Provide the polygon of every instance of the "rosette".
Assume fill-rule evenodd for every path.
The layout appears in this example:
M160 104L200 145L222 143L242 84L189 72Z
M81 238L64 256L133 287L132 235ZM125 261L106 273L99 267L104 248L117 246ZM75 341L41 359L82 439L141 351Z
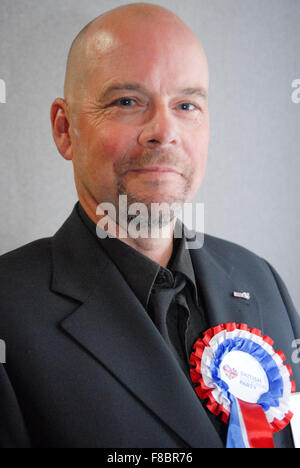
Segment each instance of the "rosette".
M216 415L220 415L223 421L229 424L226 447L231 448L269 448L274 447L272 434L281 430L289 423L293 415L289 409L289 402L290 394L295 391L295 384L291 379L292 372L290 366L284 364L285 358L282 352L273 350L273 340L267 336L262 336L260 329L249 329L246 324L226 323L209 329L195 342L190 359L190 373L193 383L197 384L195 390L200 399L208 399L207 408Z

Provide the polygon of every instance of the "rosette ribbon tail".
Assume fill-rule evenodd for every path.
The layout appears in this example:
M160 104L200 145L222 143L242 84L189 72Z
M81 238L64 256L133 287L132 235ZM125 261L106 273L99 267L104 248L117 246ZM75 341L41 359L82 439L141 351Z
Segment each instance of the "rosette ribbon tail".
M227 438L226 448L274 448L274 444L271 427L267 420L265 413L261 405L252 403L248 403L232 396L232 403Z

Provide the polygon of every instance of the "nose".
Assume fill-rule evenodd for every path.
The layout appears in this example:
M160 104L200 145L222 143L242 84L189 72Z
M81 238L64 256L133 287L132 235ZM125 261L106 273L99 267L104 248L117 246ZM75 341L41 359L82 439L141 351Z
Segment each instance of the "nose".
M155 148L169 146L176 146L179 140L178 133L176 129L176 123L169 109L162 105L154 110L151 115L147 121L144 125L138 139L140 145L150 148Z

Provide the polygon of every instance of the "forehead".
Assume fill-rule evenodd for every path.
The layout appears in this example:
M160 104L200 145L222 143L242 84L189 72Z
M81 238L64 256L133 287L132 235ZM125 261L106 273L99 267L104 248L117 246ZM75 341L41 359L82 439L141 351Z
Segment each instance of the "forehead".
M113 34L107 31L99 31L90 43L87 53L87 89L91 91L100 89L111 81L121 82L139 82L149 89L154 88L162 92L180 88L197 87L208 89L208 69L205 55L199 43L187 37L176 36L165 31L143 34L139 31L123 36Z

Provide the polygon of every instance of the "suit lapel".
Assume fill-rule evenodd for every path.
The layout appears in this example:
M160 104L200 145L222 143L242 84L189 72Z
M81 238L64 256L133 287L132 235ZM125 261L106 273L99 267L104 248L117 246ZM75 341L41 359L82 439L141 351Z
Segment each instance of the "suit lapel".
M241 323L245 323L251 328L256 328L263 329L263 325L258 303L253 290L249 289L249 285L243 277L236 275L233 266L225 261L223 257L219 256L210 245L210 236L206 236L206 240L203 248L190 251L199 290L199 294L202 299L208 326L208 328L224 323L232 322ZM234 297L233 292L250 292L250 300Z
M73 313L62 321L61 327L113 374L125 387L150 409L191 447L221 447L222 443L199 401L195 392L151 320L113 263L109 261L105 254L99 246L95 237L87 230L74 210L69 219L53 239L53 271L52 290L71 297L83 303Z

